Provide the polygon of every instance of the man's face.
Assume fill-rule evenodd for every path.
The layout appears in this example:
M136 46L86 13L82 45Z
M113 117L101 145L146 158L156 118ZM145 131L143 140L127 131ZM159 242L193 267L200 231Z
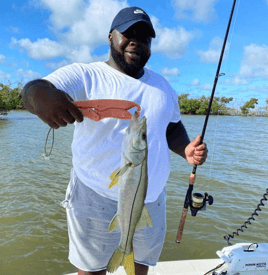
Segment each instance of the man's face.
M109 38L111 49L111 56L119 69L128 75L135 77L143 68L147 62L150 57L151 53L151 43L150 30L146 23L139 22L135 24L128 29L124 33L120 33L119 31L115 30L110 34Z

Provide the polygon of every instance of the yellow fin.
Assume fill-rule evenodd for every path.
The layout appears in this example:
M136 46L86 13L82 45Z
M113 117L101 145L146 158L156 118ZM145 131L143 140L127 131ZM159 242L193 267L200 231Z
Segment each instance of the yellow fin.
M132 164L133 163L129 163L125 164L125 165L121 170L119 173L119 176L123 175L128 169Z
M127 163L122 169L118 168L110 175L110 178L112 181L108 187L108 189L110 189L116 185L119 181L119 177L124 174L127 170L132 164L131 163Z
M111 221L108 228L108 231L111 232L115 230L119 227L119 218L118 214L116 214Z
M113 181L116 177L118 173L119 173L121 169L119 168L118 168L110 175L110 179Z
M151 227L153 226L152 223L149 212L145 205L144 205L141 215L139 222L137 224L135 229L136 231L144 227L146 227L146 223L147 224Z
M119 179L119 174L121 170L122 169L118 168L110 175L110 178L112 181L108 187L108 189L110 189L116 185L118 183Z
M127 275L135 275L134 255L133 249L131 253L127 254L125 254L125 251L120 249L120 247L118 247L114 252L107 265L107 271L110 273L115 272L118 268L119 266L124 265Z
M108 189L110 189L116 185L117 183L118 185L119 180L119 176L115 177L113 181L112 181L108 187Z
M107 271L111 273L117 270L120 265L122 265L124 258L124 251L121 251L119 247L114 251L114 252L107 265Z
M135 275L135 270L134 259L134 255L133 251L129 254L125 255L124 260L124 265L127 275Z

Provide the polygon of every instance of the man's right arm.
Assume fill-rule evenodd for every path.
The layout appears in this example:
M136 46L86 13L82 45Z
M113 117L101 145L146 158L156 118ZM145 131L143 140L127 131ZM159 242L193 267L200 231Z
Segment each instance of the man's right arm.
M58 89L49 81L40 79L32 81L26 84L23 89L23 97L24 105L28 111L36 115L51 127L55 129L66 126L69 122L71 124L76 121L81 122L83 121L83 116L81 112L76 105L72 103L73 99L66 93Z

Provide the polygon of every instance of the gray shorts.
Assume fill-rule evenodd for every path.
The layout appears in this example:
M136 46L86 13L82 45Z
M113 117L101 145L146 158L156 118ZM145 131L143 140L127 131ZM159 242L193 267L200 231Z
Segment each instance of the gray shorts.
M72 169L70 182L67 189L65 200L60 204L66 208L69 239L69 261L80 270L93 272L106 269L107 264L114 251L117 247L120 241L120 230L108 232L108 227L110 222L117 211L117 202L99 195L80 181ZM166 230L166 192L164 190L155 202L146 204L152 220L153 227L147 226L135 232L133 242L135 262L149 266L155 266L160 256L164 242Z

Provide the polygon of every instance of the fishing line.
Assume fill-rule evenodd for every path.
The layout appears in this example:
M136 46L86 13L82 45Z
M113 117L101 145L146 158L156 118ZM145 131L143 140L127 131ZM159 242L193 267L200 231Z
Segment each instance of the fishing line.
M232 239L236 236L239 236L240 233L245 232L243 231L249 227L246 225L251 225L251 221L253 221L255 220L254 216L258 216L258 212L262 211L261 206L264 206L264 201L268 201L268 187L263 195L263 197L260 201L256 208L252 214L244 223L244 224L235 231L230 234L226 235L223 237L227 242L229 246L233 244L230 243L230 239ZM231 33L230 44L230 46L231 48L231 43L233 39L233 34L237 19L238 11L240 7L240 0L238 2L237 10L235 14L234 23ZM227 54L227 59L229 59L229 55L230 49L230 47L228 51ZM225 62L225 68L227 63L228 62Z
M240 0L238 0L238 3L236 7L236 11L234 17L234 21L232 25L233 25L230 33L229 44L228 42L229 48L227 48L227 51L225 55L224 54L225 58L225 61L223 65L224 68L223 71L226 71L226 68L231 67L227 64L229 64L229 55L231 47L233 40L234 31L236 27L236 25L238 13L240 6Z
M221 64L222 62L225 49L230 28L235 7L236 1L237 0L234 0L233 3L226 31L222 48L215 77L209 104L204 124L200 141L200 144L202 144L204 138L207 125L210 113L215 92L218 80L219 77L225 75L221 73L220 72ZM189 205L193 216L196 215L197 211L202 209L197 209L200 207L193 207L192 194L193 186L195 181L196 175L197 165L194 165L192 172L189 179L189 186L186 195L184 203L184 207L182 213L180 222L177 234L176 241L178 243L182 242L181 241L182 236L187 213ZM213 198L206 193L205 192L204 200L202 197L203 201L203 205L205 206L207 200L211 206L212 202L213 204ZM200 202L202 195L197 193L195 193L197 201Z
M219 121L218 123L219 114L218 113L217 118L216 125L214 133L213 145L212 150L210 165L209 171L209 175L208 179L211 180L212 168L214 161L215 144L215 143L218 130L218 125ZM207 187L209 185L211 185L207 183Z
M224 54L224 57L225 61L223 65L223 67L224 67L222 71L226 71L226 68L229 68L230 66L229 56L231 47L233 41L233 37L234 31L236 27L237 17L238 17L238 13L240 6L240 0L239 0L237 5L236 10L234 17L234 22L233 22L230 34L229 43L229 47L227 51L227 54ZM209 177L208 175L209 181L211 178L212 170L214 154L215 150L215 142L217 135L218 131L219 119L219 113L217 113L217 117L216 126L214 133L214 136L212 150L210 166L209 171ZM207 186L209 185L208 183Z
M49 157L51 155L54 143L54 129L52 128L50 128L47 135L45 143L44 152L45 150L45 157ZM50 132L51 132L52 129L52 142L51 146L50 151L51 152L47 153L47 144Z

